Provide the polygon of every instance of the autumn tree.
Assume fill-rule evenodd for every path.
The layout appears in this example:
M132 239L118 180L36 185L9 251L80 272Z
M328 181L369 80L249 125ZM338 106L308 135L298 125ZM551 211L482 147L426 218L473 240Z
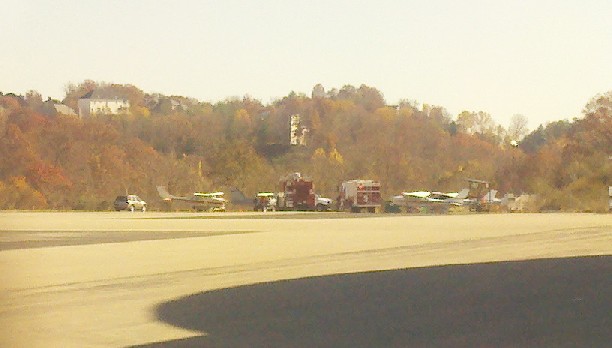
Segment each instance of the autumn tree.
M43 102L41 94L34 90L30 90L26 93L25 100L25 101L29 108L35 111L41 111L43 107Z
M83 97L97 88L99 84L92 80L86 80L79 84L69 83L65 86L65 97L61 102L75 110L78 110L78 99Z
M508 128L508 136L511 141L519 141L527 135L528 131L527 124L528 126L528 119L524 115L518 114L514 114L511 119Z
M544 209L557 209L587 211L606 211L607 188L612 180L611 174L612 168L609 158L612 145L612 94L608 93L595 97L586 105L584 117L572 123L562 122L553 123L554 127L539 128L537 133L543 133L543 144L530 158L531 170L528 174L532 190L540 195L540 206Z

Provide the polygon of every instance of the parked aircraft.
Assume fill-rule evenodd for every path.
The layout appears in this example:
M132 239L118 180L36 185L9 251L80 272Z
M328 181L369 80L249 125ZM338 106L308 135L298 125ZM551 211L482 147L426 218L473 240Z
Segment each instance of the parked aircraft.
M470 190L466 188L459 192L444 193L440 192L417 191L411 192L404 192L399 196L393 197L394 203L401 205L407 202L432 202L452 204L457 205L461 205L465 202L467 202L467 198Z
M462 191L449 193L421 191L404 192L400 195L392 197L392 204L404 209L407 212L412 212L431 211L437 213L444 213L448 212L451 206L458 206L469 202L468 198L469 189L463 189Z
M164 186L157 186L157 190L161 198L165 201L174 201L185 202L191 205L191 208L197 211L225 211L225 206L226 200L222 197L225 193L221 192L212 192L208 193L194 192L191 196L185 197L177 196L170 194Z
M426 199L432 202L439 202L451 204L456 205L461 205L468 202L467 200L469 192L469 189L465 188L459 192L444 193L438 192L432 192Z

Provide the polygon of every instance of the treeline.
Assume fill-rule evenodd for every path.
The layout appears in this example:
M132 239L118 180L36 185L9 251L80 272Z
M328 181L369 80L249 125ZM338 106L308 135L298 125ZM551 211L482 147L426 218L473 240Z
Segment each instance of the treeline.
M337 185L345 179L364 178L381 180L385 198L404 191L422 190L457 191L466 186L466 178L487 180L502 193L529 193L538 195L536 208L545 210L602 211L607 209L607 186L611 184L612 126L612 91L595 97L585 107L583 116L571 121L560 121L540 126L528 135L524 116L516 116L508 128L499 125L485 112L463 112L453 118L443 107L404 101L389 107L379 91L369 86L346 86L325 92L320 84L315 87L311 96L293 93L268 105L248 97L228 99L214 104L183 97L148 94L131 85L108 85L87 81L68 86L63 103L76 110L78 99L97 88L105 88L130 101L130 115L98 115L86 119L49 112L39 93L32 91L23 96L0 95L0 209L57 209L108 210L115 196L128 192L140 195L153 209L162 207L155 186L163 185L176 194L237 188L250 197L259 191L275 191L279 177L292 172L302 172L315 180L317 192L335 199ZM289 119L299 113L304 145L290 145Z

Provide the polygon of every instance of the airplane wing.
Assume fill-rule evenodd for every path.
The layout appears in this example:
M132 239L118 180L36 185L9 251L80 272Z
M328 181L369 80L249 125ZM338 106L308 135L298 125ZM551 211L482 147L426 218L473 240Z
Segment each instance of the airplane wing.
M222 205L226 202L225 198L221 197L225 194L222 192L212 192L208 193L196 192L193 195L193 203L201 204L205 204Z
M402 192L402 196L403 195L407 197L415 198L424 199L430 196L431 193L430 192L422 191L416 191L414 192Z
M205 193L198 192L194 193L194 196L211 197L216 197L223 196L224 194L224 192L215 192Z
M452 199L458 195L457 193L448 193L436 192L432 192L430 196L426 198L431 201L442 202L446 201L447 200Z

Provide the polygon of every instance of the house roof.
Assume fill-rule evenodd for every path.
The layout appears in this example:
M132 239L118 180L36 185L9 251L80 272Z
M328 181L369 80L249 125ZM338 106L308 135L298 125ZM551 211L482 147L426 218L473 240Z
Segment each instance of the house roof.
M75 111L71 108L63 104L54 104L54 107L57 112L61 114L73 116L77 116L76 115Z
M122 95L115 90L111 87L100 87L84 95L81 99L129 99Z

